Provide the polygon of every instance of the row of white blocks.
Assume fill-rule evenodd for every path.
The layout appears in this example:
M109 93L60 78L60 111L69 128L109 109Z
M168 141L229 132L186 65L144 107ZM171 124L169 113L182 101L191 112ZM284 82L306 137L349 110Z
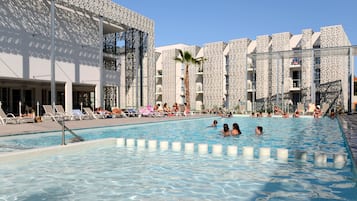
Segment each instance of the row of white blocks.
M149 140L146 147L146 139L133 139L117 138L117 146L122 147L126 146L127 147L147 148L150 150L157 150L158 146L157 140ZM347 159L346 154L342 153L334 153L333 156L333 162L335 167L341 168L345 166ZM327 166L327 154L322 152L314 152L314 161L315 165L320 166ZM287 149L281 148L277 148L276 153L277 159L281 161L288 161L289 154ZM271 148L263 147L259 149L259 159L271 159ZM244 146L242 156L247 159L254 159L254 147L248 146ZM223 155L223 146L220 144L212 144L212 155L219 156ZM295 159L302 161L307 161L308 155L307 151L295 151ZM229 145L226 152L228 156L238 156L238 147L233 145ZM195 143L184 143L184 149L185 153L191 154L195 152ZM182 148L182 142L171 142L171 150L176 152L180 152ZM208 154L208 144L198 144L198 154ZM168 141L159 141L159 149L164 151L169 149L169 145Z

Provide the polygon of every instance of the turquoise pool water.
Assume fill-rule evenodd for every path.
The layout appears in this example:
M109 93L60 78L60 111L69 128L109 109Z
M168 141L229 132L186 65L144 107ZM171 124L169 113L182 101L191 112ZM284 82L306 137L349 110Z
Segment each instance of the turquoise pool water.
M296 119L268 118L233 117L235 118L216 118L218 121L218 128L207 127L212 124L213 118L208 118L196 120L171 121L160 123L153 123L131 126L121 126L92 129L77 130L76 133L81 136L86 140L117 137L152 140L179 141L183 143L188 142L213 144L232 145L237 145L240 151L243 146L279 148L286 148L291 151L298 150L304 150L308 152L322 151L327 153L346 152L345 144L337 121L326 118L321 119L303 118ZM0 144L4 147L1 151L6 151L20 149L25 149L57 145L61 144L61 132L55 133L41 134L0 138ZM223 123L227 123L231 126L234 122L238 123L243 134L238 137L222 137L221 132ZM255 136L254 130L257 125L263 126L265 133L261 136ZM73 136L67 134L67 140Z
M79 154L64 154L51 156L23 164L0 164L0 171L1 176L0 200L24 200L28 201L49 200L243 200L288 200L354 200L357 195L356 180L348 166L341 169L331 167L317 168L311 163L291 160L285 164L272 159L263 161L257 159L247 160L237 157L190 154L184 154L184 152L160 151L147 151L124 147L103 147L80 152Z
M317 200L357 200L357 179L353 172L349 157L345 165L337 168L331 165L331 153L348 153L337 120L303 118L297 119L235 117L227 119L216 118L219 122L218 128L209 128L213 118L194 120L146 124L134 126L122 126L75 131L87 140L116 137L174 142L178 141L184 143L188 142L213 144L232 145L237 145L240 153L243 146L251 146L257 149L261 147L270 147L273 153L276 148L285 148L289 150L289 158L287 162L281 162L273 158L266 160L253 159L247 160L241 156L231 157L224 154L219 157L213 155L187 154L183 152L142 150L126 147L106 147L90 149L74 154L59 154L31 161L25 164L0 164L0 185L0 199L7 200ZM44 147L60 144L61 138L61 133L31 135L0 138L0 144L25 148ZM227 123L231 126L235 122L239 123L243 134L238 137L221 137L220 132L223 123ZM311 155L316 152L323 152L329 155L327 166L316 166ZM295 150L305 150L310 156L307 161L295 160L292 154ZM256 136L253 129L258 125L264 126L264 136Z

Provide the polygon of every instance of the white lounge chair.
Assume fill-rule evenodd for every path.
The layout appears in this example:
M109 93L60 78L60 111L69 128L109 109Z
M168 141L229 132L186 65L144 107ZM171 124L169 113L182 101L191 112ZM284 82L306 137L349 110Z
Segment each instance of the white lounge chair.
M0 108L0 121L2 125L4 125L8 123L19 123L19 119L16 117L15 116L15 115L11 113L7 113L7 114L4 112L2 108Z
M90 116L88 114L84 114L80 109L73 109L72 112L72 120L77 120L90 119Z
M139 115L139 113L134 109L128 108L130 109L126 109L125 112L126 116L129 117L138 117Z
M113 112L111 114L112 118L117 118L128 117L126 113L124 111L117 107L112 107L111 111Z
M88 115L90 119L104 119L105 117L105 116L101 114L97 114L93 112L91 108L87 107L84 107L83 109L85 113L86 114Z
M52 105L43 105L44 112L43 116L44 118L48 117L52 119L53 121L57 121L58 119L62 119L63 117L62 115L58 114L55 112L53 112L53 110Z
M56 105L55 107L56 111L56 115L60 115L61 116L66 120L71 120L75 118L73 114L70 114L65 111L63 106L61 105Z

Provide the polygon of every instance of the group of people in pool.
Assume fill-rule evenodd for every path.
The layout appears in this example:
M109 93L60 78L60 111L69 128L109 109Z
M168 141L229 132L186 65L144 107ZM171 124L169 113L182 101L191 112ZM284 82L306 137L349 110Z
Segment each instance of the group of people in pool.
M229 136L237 136L241 134L243 134L242 133L239 127L238 123L233 123L232 126L232 130L230 130L229 125L226 123L224 123L223 126L223 130L221 132L224 137ZM263 127L261 126L257 126L255 129L255 134L258 135L262 135L263 133ZM211 126L212 127L217 127L218 121L216 120L214 120Z

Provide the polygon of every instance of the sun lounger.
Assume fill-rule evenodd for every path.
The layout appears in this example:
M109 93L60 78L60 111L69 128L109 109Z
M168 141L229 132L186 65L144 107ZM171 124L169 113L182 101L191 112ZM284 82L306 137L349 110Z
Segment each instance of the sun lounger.
M72 112L72 120L79 120L90 119L90 115L86 114L85 114L79 109L73 109Z
M112 118L118 118L127 117L126 113L121 110L120 108L116 107L112 107L111 112L112 110L111 114Z
M86 114L88 115L90 119L102 119L106 118L105 115L101 114L97 114L93 112L91 108L87 107L84 107L83 109L85 113Z
M131 117L137 117L139 115L137 111L134 109L126 109L125 112L126 116Z
M53 109L51 105L43 105L43 108L45 113L43 115L44 118L48 117L52 119L54 121L56 121L60 119L63 119L63 116L59 114L57 114L55 110L54 112Z
M67 113L64 109L62 105L57 105L55 106L56 112L56 114L61 116L66 120L71 120L76 117L73 116L73 114Z
M4 112L2 108L0 108L0 121L2 125L4 125L8 123L19 123L19 119L16 117L15 116L15 115L11 113L7 113L7 114Z

